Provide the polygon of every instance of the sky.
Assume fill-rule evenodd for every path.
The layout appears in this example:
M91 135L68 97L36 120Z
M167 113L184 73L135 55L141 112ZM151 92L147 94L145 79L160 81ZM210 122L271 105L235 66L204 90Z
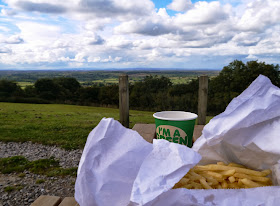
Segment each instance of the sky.
M221 69L236 59L244 62L255 60L269 64L280 64L280 0L274 0L186 0L65 0L61 1L55 0L0 0L0 70L11 69L108 69L129 68L162 68L185 69Z

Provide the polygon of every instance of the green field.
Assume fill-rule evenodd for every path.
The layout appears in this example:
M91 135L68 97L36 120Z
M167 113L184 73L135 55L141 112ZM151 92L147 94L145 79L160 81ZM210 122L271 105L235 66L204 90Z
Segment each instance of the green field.
M119 110L117 109L98 107L79 106L73 105L51 104L33 104L11 103L6 103L0 102L0 140L5 142L12 141L19 142L30 141L50 145L57 145L63 148L70 149L83 148L85 144L88 135L91 131L100 121L104 117L111 117L119 121ZM130 110L130 129L137 123L154 123L153 112ZM207 117L207 123L211 118L212 117Z
M196 79L199 75L207 75L211 78L216 76L219 74L219 70L152 70L136 70L130 69L132 70L109 71L103 70L93 71L95 70L83 71L84 70L78 71L41 71L15 71L0 71L0 79L5 79L17 82L23 89L28 85L33 85L38 79L43 78L51 78L68 77L72 77L78 80L81 84L85 86L89 86L93 84L102 84L106 85L113 84L118 84L119 79L119 75L124 73L128 74L129 78L129 82L132 84L139 81L143 80L147 76L154 75L168 77L173 84L184 84L189 83L192 79Z
M23 90L26 86L30 86L35 84L31 82L18 82L18 84Z
M97 107L77 106L72 105L42 104L31 104L9 103L0 103L0 141L14 141L18 142L29 141L52 145L58 145L64 148L70 149L79 148L83 148L87 137L90 132L99 122L104 117L111 117L117 120L119 119L119 110L117 109ZM152 116L153 112L134 111L130 110L130 128L136 123L154 123L154 120Z

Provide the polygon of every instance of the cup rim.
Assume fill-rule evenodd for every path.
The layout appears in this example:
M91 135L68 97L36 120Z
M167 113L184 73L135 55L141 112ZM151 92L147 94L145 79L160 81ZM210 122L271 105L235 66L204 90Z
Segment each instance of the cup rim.
M157 112L153 114L153 117L157 119L163 120L180 121L193 120L197 118L198 116L197 114L189 112L181 111L160 111L162 112ZM161 115L166 114L170 117L165 117ZM187 115L187 117L183 117L182 116L186 115ZM181 117L176 117L176 116L180 115ZM171 117L173 114L175 117Z

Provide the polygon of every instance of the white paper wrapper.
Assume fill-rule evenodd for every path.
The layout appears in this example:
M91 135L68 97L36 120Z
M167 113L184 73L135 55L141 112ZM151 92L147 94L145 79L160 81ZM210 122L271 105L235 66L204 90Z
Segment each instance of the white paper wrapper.
M131 197L131 201L143 205L147 203L152 200L159 195L171 189L174 185L177 182L188 172L190 168L194 167L201 159L200 155L184 145L172 143L162 139L158 139L153 141L153 148L152 152L148 155L144 161L141 166L138 174L134 182Z
M146 141L135 131L124 128L119 122L112 119L105 119L104 117L89 135L79 164L78 173L75 186L75 198L80 205L81 206L89 206L94 205L107 206L122 206L127 205L130 201L130 197L133 184L142 163L145 158L152 150L152 145Z
M147 206L192 205L229 205L233 206L248 205L272 205L278 206L280 201L280 186L233 190L203 190L171 189L184 175L192 167L198 163L207 164L219 161L232 162L243 164L254 169L272 169L277 183L277 178L280 174L280 101L280 90L271 84L270 79L260 75L245 91L228 105L226 111L212 119L205 127L200 138L195 142L193 149L163 140L154 140L153 144L148 143L136 132L125 128L119 123L112 119L103 119L95 129L89 135L79 166L75 189L75 198L81 206L97 205L106 206L143 205ZM200 153L203 159L199 162Z
M171 189L190 169L200 161L201 156L197 153L183 145L172 143L165 140L154 140L153 144L147 142L135 131L123 127L119 122L112 119L103 118L96 128L90 133L80 161L77 178L75 186L75 198L81 206L89 206L94 205L107 206L121 206L128 205L130 201L130 197L134 202L143 204L152 200L162 193Z
M193 144L193 149L202 155L202 159L201 164L206 164L218 161L232 162L239 163L258 170L267 169L279 162L280 158L280 89L272 84L267 77L260 75L245 91L231 102L223 113L213 118L204 128L202 132L202 136Z
M197 190L177 189L166 192L159 196L151 202L144 206L275 206L279 205L280 201L280 187L258 187L260 188L244 189L224 189L202 190Z

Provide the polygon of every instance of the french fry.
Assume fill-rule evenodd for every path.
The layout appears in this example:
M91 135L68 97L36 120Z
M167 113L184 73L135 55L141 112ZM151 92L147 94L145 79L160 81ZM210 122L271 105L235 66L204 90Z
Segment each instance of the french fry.
M246 178L242 179L241 178L241 182L246 186L250 188L259 187L263 186L263 185L252 181Z
M235 169L228 169L230 170L222 171L219 173L222 174L224 176L231 176L236 172Z
M221 185L220 184L215 188L218 189L223 189Z
M196 166L189 171L179 182L175 184L173 188L199 189L229 189L250 188L255 187L268 186L272 185L271 179L266 176L272 172L269 170L257 171L246 168L242 165L234 163L230 163L227 165L222 162L217 162L217 164L211 164L203 166Z
M245 166L235 163L229 163L228 166L236 167L245 168Z
M210 165L200 166L196 166L196 171L223 171L231 169L233 169L237 172L251 175L258 176L266 176L266 173L261 172L245 168L234 167L221 165L209 164Z
M237 182L232 182L234 183L228 183L228 188L234 189L238 189L241 187L239 187Z
M263 170L262 173L266 175L263 176L266 176L270 174L271 174L271 170Z
M217 165L227 165L223 162L217 162Z
M200 182L205 189L213 189L206 181L205 179L200 179Z
M216 172L210 171L209 171L206 173L217 179L222 179L223 177L223 175Z
M261 177L243 174L241 173L236 173L232 176L239 178L243 178L242 179L244 178L255 181L267 183L271 181L270 178L266 177Z
M218 185L219 184L218 180L214 178L210 175L209 175L206 173L202 173L201 175L206 178L207 182L211 183L211 185Z
M190 179L187 178L183 178L178 182L182 185L184 185L188 183Z
M184 185L180 188L192 189L193 187L193 185L191 184L186 184L188 185ZM176 189L175 187L174 189Z
M221 184L221 185L223 189L227 189L228 187L228 185L226 181L223 181Z
M235 181L235 177L234 176L230 176L228 179L230 183L234 183Z
M205 179L205 178L195 172L196 171L190 170L189 173L191 175L190 178L194 180L196 180Z

